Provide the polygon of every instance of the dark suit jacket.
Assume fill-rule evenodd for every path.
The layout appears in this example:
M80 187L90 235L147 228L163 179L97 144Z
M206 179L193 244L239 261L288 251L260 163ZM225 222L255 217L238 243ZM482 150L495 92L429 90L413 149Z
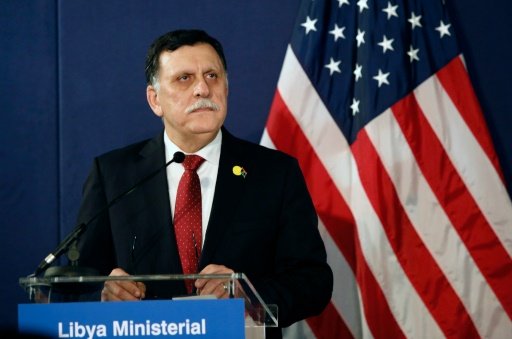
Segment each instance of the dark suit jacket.
M235 138L224 129L218 174L212 209L200 261L200 269L211 263L224 265L238 272L245 273L266 302L278 305L280 326L287 326L294 322L321 312L331 297L332 287L332 273L326 262L325 248L317 230L317 217L297 161L281 152L273 150ZM120 267L132 274L182 273L172 222L166 172L162 170L158 175L121 200L89 226L80 243L81 265L94 267L107 276L114 267ZM78 222L85 222L114 198L165 163L163 133L154 138L113 151L96 158L84 188ZM148 287L148 296L166 297L166 291L172 294L185 294L184 286L179 285L162 289ZM247 170L247 177L233 175L232 168L237 165Z

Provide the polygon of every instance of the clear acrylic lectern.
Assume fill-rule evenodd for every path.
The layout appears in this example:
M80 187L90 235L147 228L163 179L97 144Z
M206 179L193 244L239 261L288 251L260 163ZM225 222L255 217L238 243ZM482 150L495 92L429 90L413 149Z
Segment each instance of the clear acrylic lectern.
M145 275L123 276L68 276L38 277L31 276L20 278L19 283L26 290L29 300L33 303L53 303L99 301L103 284L107 281L135 281L147 284L174 284L188 280L205 279L221 279L226 285L228 298L238 298L243 300L245 311L244 317L245 321L245 332L247 338L264 338L265 332L265 327L278 327L277 306L265 303L246 276L242 273L233 273L234 274L184 275ZM212 299L212 296L172 296L172 299L191 300L205 298Z

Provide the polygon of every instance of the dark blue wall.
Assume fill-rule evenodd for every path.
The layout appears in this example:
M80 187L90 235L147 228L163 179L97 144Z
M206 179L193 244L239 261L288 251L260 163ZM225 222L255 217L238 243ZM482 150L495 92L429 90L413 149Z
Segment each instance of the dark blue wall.
M18 277L29 273L36 261L58 241L60 199L59 188L59 178L58 121L59 117L57 79L58 75L56 3L52 1L0 1L0 221L0 312L0 323L13 324L16 320L16 304L24 300L25 294L17 284Z
M74 225L82 184L94 156L116 147L153 135L162 128L160 120L153 115L146 103L143 68L146 49L156 36L175 28L203 28L223 42L228 60L230 87L230 111L226 124L231 131L244 138L258 142L265 123L298 6L298 0L154 0L150 1L120 0L99 1L79 0L0 0L0 250L0 327L16 323L16 304L25 301L24 293L17 283L19 277L31 273L39 262ZM505 43L512 32L508 16L512 5L504 0L483 5L477 0L449 0L453 23L464 51L468 67L487 119L510 189L512 181L512 138L507 129L512 123L512 105L509 99L512 88L507 62L512 59L512 48Z

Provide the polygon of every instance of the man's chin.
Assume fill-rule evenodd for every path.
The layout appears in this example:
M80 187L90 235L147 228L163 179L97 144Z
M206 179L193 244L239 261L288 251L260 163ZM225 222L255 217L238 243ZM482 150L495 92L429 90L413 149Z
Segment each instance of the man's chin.
M190 132L194 135L199 136L203 135L206 136L211 135L215 136L218 132L220 130L220 126L219 128L215 128L211 129L207 128L202 128L194 129Z
M221 122L220 123L218 119L199 119L189 124L189 131L194 134L215 134L220 130L223 121Z

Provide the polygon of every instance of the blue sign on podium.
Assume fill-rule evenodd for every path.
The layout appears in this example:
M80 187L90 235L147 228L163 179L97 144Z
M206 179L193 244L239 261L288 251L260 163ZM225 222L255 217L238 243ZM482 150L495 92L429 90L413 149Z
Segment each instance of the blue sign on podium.
M37 304L22 304L18 306L18 313L19 330L23 332L44 334L55 338L124 338L143 337L147 338L176 337L211 338L244 338L244 305L242 299L222 299L220 300L167 300L132 302L88 302Z

